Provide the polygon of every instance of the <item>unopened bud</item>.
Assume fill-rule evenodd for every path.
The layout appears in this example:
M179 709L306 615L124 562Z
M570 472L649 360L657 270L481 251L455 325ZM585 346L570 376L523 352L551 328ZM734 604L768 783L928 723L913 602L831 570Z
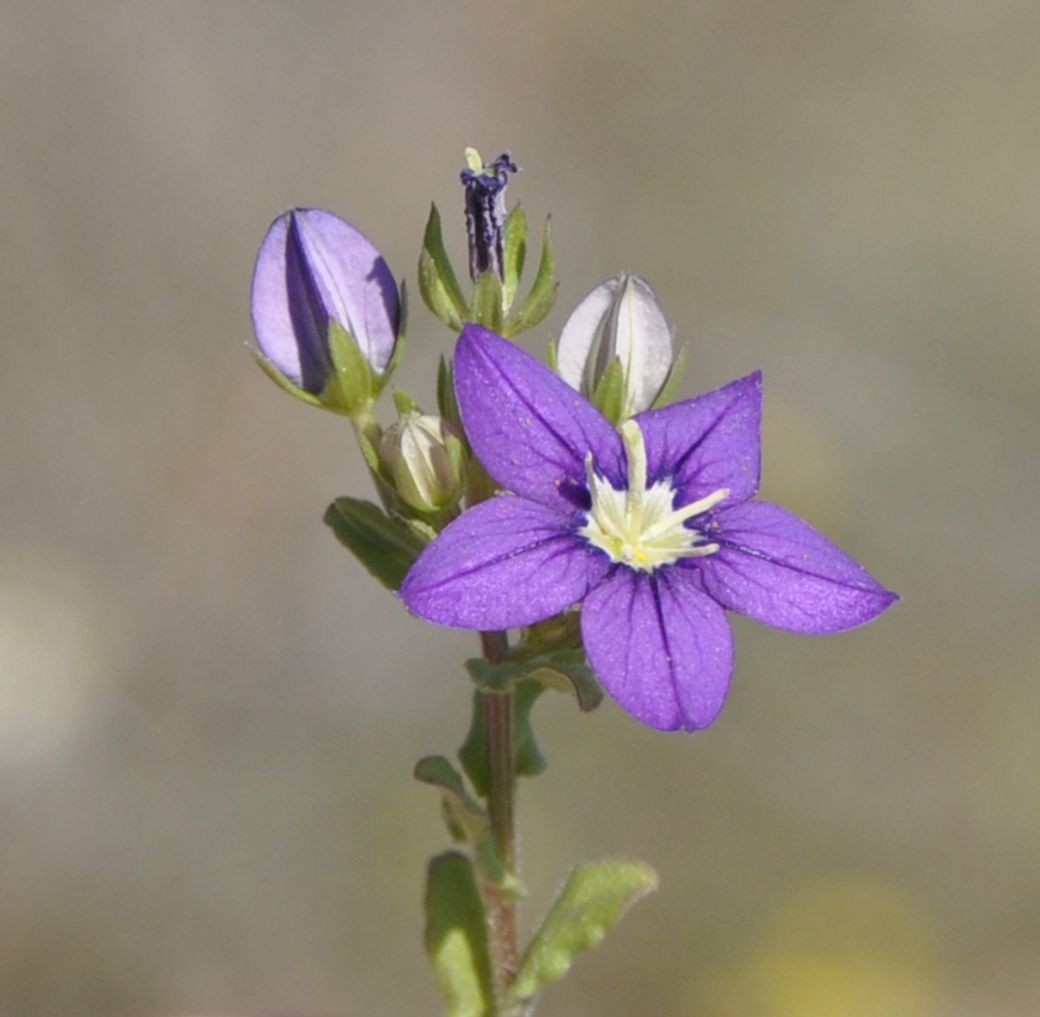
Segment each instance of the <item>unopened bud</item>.
M438 512L458 501L462 491L464 475L464 449L461 441L450 424L441 417L413 412L402 413L400 420L385 431L380 447L380 456L401 499L412 508L423 513Z
M650 408L660 394L672 368L674 359L672 335L652 289L642 277L624 273L600 284L583 298L567 320L560 335L556 353L558 371L561 377L591 400L603 395L603 383L608 371L620 371L620 387L617 411L608 414L619 421Z
M353 226L329 212L318 209L295 209L280 216L271 226L259 251L253 278L252 314L261 365L279 385L306 401L345 413L355 413L372 400L388 377L398 339L401 315L397 286L392 273L376 248Z

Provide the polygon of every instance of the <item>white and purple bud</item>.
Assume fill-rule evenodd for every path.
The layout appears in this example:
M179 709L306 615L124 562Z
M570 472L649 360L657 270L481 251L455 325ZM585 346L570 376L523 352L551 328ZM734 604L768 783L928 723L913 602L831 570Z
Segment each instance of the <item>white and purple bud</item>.
M279 385L307 402L352 415L367 408L388 379L398 341L401 313L397 287L392 272L376 248L358 229L326 210L294 209L274 220L258 252L252 287L252 316L261 366Z
M469 272L473 283L488 269L492 269L499 280L504 280L504 229L506 218L505 194L510 174L520 171L508 151L486 166L475 149L469 147L466 151L467 168L460 173L460 179L465 188L465 210L469 249Z
M556 349L556 364L559 375L572 386L598 405L604 400L610 402L610 409L600 406L617 423L652 407L661 394L675 363L672 333L650 285L639 276L623 273L598 285L579 302L562 329Z
M457 503L462 493L465 474L465 454L463 444L453 427L441 417L411 411L402 413L400 420L385 430L380 447L380 457L400 498L413 509L428 514L439 512Z

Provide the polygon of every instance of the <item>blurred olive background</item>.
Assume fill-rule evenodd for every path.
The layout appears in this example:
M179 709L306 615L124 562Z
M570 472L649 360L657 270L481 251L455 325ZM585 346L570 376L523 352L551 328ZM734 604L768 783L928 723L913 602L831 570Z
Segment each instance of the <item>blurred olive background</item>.
M1040 214L1040 8L1030 0L983 4L954 0L445 3L103 3L5 3L0 11L0 194L3 203L0 542L0 1012L5 1017L141 1017L190 1012L361 1017L439 1012L418 933L423 861L446 843L434 794L409 777L419 755L453 751L466 728L469 688L458 666L474 639L418 623L335 544L320 518L332 496L368 490L345 422L282 396L250 362L248 300L253 255L271 218L292 204L330 207L364 229L414 289L410 349L398 382L429 401L433 365L453 340L417 300L413 271L430 200L442 207L455 255L464 256L458 172L464 146L512 151L524 170L510 190L536 221L552 212L561 286L557 310L526 346L537 352L589 287L624 268L650 278L690 357L686 396L762 367L766 380L764 493L810 519L906 598L872 627L809 640L736 619L738 665L727 711L707 734L654 734L609 704L587 717L556 696L535 711L551 771L521 791L528 926L577 858L631 852L656 865L663 885L544 999L544 1015L658 1014L716 1017L1027 1017L1039 1007L1040 693L1036 679Z

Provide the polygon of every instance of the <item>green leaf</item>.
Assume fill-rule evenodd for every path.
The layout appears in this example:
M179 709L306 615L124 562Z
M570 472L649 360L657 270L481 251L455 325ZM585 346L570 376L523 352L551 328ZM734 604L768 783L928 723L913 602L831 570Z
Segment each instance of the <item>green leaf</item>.
M577 953L597 946L608 930L617 923L631 904L657 887L657 874L647 865L636 860L615 859L579 865L574 869L524 954L516 979L510 990L510 998L519 1002L530 999L544 986L561 978L569 970Z
M503 284L494 270L490 268L483 271L476 281L473 292L471 315L474 322L494 332L502 333L503 307Z
M570 691L583 711L587 712L598 706L602 699L602 691L586 659L584 651L580 646L560 649L528 655L520 654L493 665L482 658L469 658L464 665L477 686L490 693L501 693L517 687L522 680L529 679L560 691Z
M485 810L470 796L462 777L444 756L429 756L422 759L416 764L414 775L417 780L432 785L441 791L447 808L454 823L464 832L466 840L475 844L485 834L487 825Z
M625 384L624 371L620 358L615 358L603 373L597 384L591 401L612 424L619 425L624 407L624 388Z
M526 214L521 206L517 205L512 210L505 221L503 242L504 260L503 308L507 312L514 301L526 258L526 242L528 230Z
M360 499L341 497L330 503L323 520L333 531L338 540L351 551L363 566L386 587L393 591L398 590L405 575L425 545L423 541L403 522L389 516L374 504Z
M479 689L474 692L471 714L471 723L465 739L457 752L457 756L467 777L478 795L483 798L487 797L490 784L490 778L487 762L487 735L485 715L482 706L482 693Z
M500 334L508 338L514 337L538 325L547 315L554 305L559 284L553 279L554 269L554 261L551 243L551 221L547 219L544 231L539 265L530 291L521 305L507 320L502 326Z
M420 292L425 303L432 313L453 331L457 331L470 316L469 307L462 293L443 242L440 216L436 206L432 204L424 234L423 245L420 255L418 270Z
M559 650L532 659L532 663L538 665L528 673L528 678L550 688L572 694L582 712L590 712L599 706L603 698L603 691L587 661L584 648L578 647Z
M425 945L437 983L447 1002L446 1017L491 1017L494 1013L494 997L485 909L478 889L472 862L460 852L452 850L434 857L428 865L425 901L426 922Z
M516 776L534 776L544 772L547 763L537 744L531 724L530 715L533 704L547 686L535 681L522 681L515 686L513 709L513 739ZM464 771L478 794L485 799L489 791L490 781L487 762L488 748L488 737L481 696L503 693L483 693L478 690L475 694L471 725L466 738L457 754Z
M515 771L518 776L536 776L545 771L548 764L536 740L531 722L531 709L538 698L545 690L546 686L538 681L525 680L516 687L514 698L514 737Z

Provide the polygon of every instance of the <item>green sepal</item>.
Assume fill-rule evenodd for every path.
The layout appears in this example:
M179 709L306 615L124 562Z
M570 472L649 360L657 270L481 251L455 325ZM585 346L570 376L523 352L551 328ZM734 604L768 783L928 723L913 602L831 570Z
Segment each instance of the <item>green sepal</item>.
M460 436L464 434L456 398L452 364L443 354L439 360L436 384L436 393L438 409L441 416L456 428Z
M616 425L620 424L624 406L624 400L625 378L622 363L619 357L614 359L603 373L596 385L591 401L612 424Z
M470 316L469 306L463 295L444 245L439 210L432 204L425 230L418 268L420 293L428 309L451 330L458 331Z
M514 337L538 325L547 315L554 305L559 284L553 279L554 271L554 261L551 242L551 229L550 220L546 219L539 263L535 278L530 291L518 309L508 317L502 326L500 334L508 338Z
M388 515L375 505L364 500L344 496L334 500L325 511L324 520L338 539L376 579L396 593L409 569L425 545L424 541L402 521Z
M328 380L321 396L323 402L341 407L343 411L353 414L368 408L379 388L370 365L360 349L354 337L333 318L328 323L327 342L333 364L333 373Z
M410 309L409 296L406 280L402 279L399 286L399 299L398 324L394 347L391 358L382 374L374 375L374 395L378 396L381 392L403 358L407 345L407 330Z
M487 329L501 334L503 329L503 299L504 293L503 284L494 270L490 268L480 274L474 286L471 308L472 320Z
M518 653L497 664L492 664L482 658L469 658L464 665L477 687L492 694L505 692L518 687L523 682L529 680L558 691L568 691L573 694L580 709L585 712L595 709L602 700L603 692L587 662L583 647L569 647L525 656L522 646Z
M559 374L558 359L558 351L556 342L554 338L550 337L547 343L547 358L550 369L553 373Z
M420 404L412 397L402 389L395 388L393 392L393 401L398 415L402 416L408 413L416 413L421 414L422 410Z
M679 385L685 372L687 353L687 345L682 345L674 358L672 365L651 408L656 409L666 406L673 402Z
M504 312L508 313L515 299L526 256L526 244L528 229L526 214L520 205L516 205L509 214L504 225L503 238L503 271L504 275L503 286L503 304Z
M405 521L405 525L413 532L415 536L424 546L435 538L439 533L438 529L425 520L415 517L408 517Z
M319 397L297 386L284 376L274 364L258 352L254 352L253 357L255 361L268 378L284 391L305 403L309 405L338 412L345 412L334 406L326 405Z
M577 954L598 945L608 931L618 922L630 905L657 887L657 874L644 863L626 858L579 864L572 872L524 954L516 978L509 991L510 1000L517 1004L530 999L544 986L560 979L570 968Z
M392 490L392 486L387 481L384 474L377 447L367 432L358 427L355 432L358 444L366 463L372 472L387 489Z
M462 852L452 850L434 857L428 864L425 899L426 923L424 941L437 983L447 1002L446 1017L491 1017L495 1010L486 913L478 887L473 864Z

